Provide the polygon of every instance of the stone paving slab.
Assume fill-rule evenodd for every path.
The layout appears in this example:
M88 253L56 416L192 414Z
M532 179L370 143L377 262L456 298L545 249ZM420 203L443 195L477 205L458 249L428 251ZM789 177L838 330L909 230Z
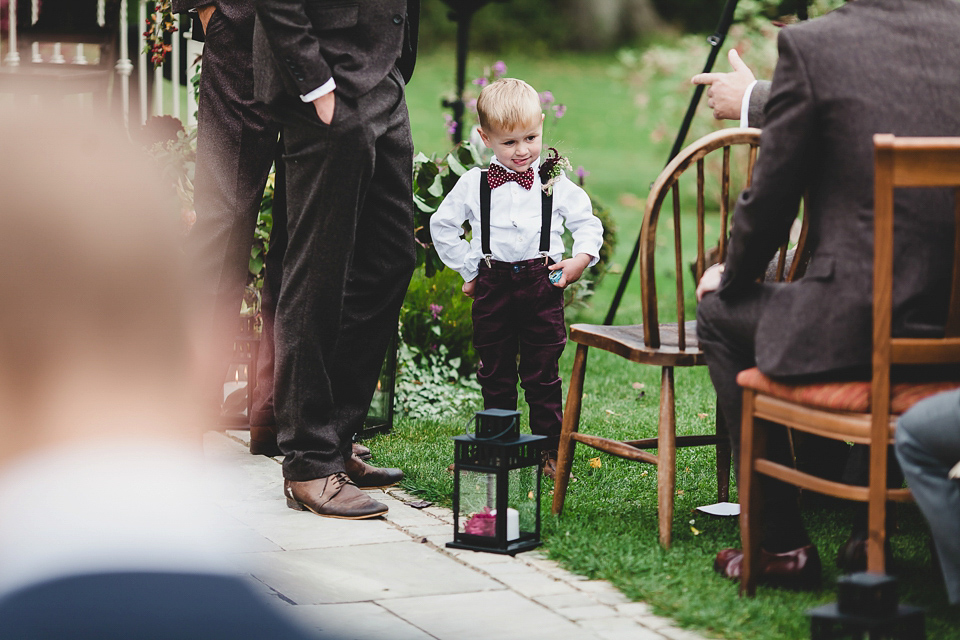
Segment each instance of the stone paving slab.
M506 640L528 640L532 638L575 638L579 640L599 640L597 636L554 612L524 598L519 598L509 591L472 594L459 594L429 597L409 598L380 602L383 606L402 618L411 622L439 640L463 640L467 638Z
M319 604L370 601L380 599L458 593L471 593L494 589L504 589L503 585L421 544L409 540L405 542L252 554L256 565L253 575L297 604Z
M289 608L305 626L320 631L324 637L331 637L340 640L364 640L376 638L382 640L433 640L434 636L428 634L378 604L365 602L357 603L318 605L300 605Z
M248 431L209 432L204 440L215 497L237 546L237 563L266 597L325 638L361 640L549 640L572 638L587 640L702 640L703 636L676 628L670 619L654 616L648 604L631 602L609 583L571 574L537 551L510 556L445 548L445 543L452 540L452 511L434 505L420 510L404 504L418 499L397 488L368 493L389 506L387 517L361 521L325 518L288 509L282 494L281 459L248 455Z

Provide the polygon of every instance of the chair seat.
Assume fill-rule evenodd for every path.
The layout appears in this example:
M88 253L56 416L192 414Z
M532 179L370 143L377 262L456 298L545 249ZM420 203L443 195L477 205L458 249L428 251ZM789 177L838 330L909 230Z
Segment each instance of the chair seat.
M577 343L611 352L634 362L665 366L695 366L705 364L702 352L699 348L696 331L696 321L689 321L684 324L685 332L685 349L681 350L679 344L678 323L663 323L659 325L661 343L659 347L650 347L644 341L644 325L624 325L618 326L583 324L572 324L569 339Z
M815 408L847 412L866 413L870 411L870 381L862 381L820 382L803 384L789 384L777 381L767 376L754 367L740 372L737 377L737 382L741 387L748 388L760 393ZM900 415L920 400L940 392L960 388L960 380L914 383L894 383L891 388L891 414Z

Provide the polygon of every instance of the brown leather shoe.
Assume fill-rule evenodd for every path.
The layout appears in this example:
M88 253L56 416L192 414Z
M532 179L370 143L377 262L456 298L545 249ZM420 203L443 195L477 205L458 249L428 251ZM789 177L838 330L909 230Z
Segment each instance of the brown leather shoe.
M367 447L358 443L354 442L352 445L352 453L357 456L361 460L369 460L372 456L371 450Z
M805 590L815 589L819 586L821 577L821 561L816 547L811 544L785 552L776 554L760 549L760 581L773 586ZM739 549L724 549L717 554L714 563L714 570L732 580L740 581L743 561L743 551Z
M345 462L345 469L350 479L359 487L368 489L389 487L397 484L403 479L404 475L400 469L392 468L377 468L363 462L356 454L352 454Z
M250 425L250 442L249 449L251 454L255 455L278 456L284 455L277 444L277 429L276 425Z
M357 487L344 472L341 472L310 481L284 481L284 492L288 507L299 511L308 510L320 516L344 519L365 519L381 516L389 510L387 506L371 498Z

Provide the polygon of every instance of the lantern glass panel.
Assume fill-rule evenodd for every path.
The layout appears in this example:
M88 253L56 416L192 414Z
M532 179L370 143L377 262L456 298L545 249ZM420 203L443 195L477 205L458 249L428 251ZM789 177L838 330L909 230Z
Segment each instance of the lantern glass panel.
M537 466L514 469L509 472L508 489L508 508L518 511L518 524L520 532L537 532Z
M459 483L460 489L459 512L459 532L474 535L488 536L492 537L496 535L495 524L496 494L496 474L490 473L465 470L461 469Z

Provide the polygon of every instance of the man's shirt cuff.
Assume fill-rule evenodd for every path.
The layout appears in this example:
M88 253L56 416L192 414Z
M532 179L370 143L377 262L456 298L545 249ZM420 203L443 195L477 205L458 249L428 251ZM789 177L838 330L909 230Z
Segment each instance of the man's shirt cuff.
M306 103L309 103L335 90L336 84L332 76L329 80L319 87L308 93L300 96L301 100Z
M753 89L758 82L755 80L750 83L746 89L741 103L740 118L740 127L748 127L750 97Z

